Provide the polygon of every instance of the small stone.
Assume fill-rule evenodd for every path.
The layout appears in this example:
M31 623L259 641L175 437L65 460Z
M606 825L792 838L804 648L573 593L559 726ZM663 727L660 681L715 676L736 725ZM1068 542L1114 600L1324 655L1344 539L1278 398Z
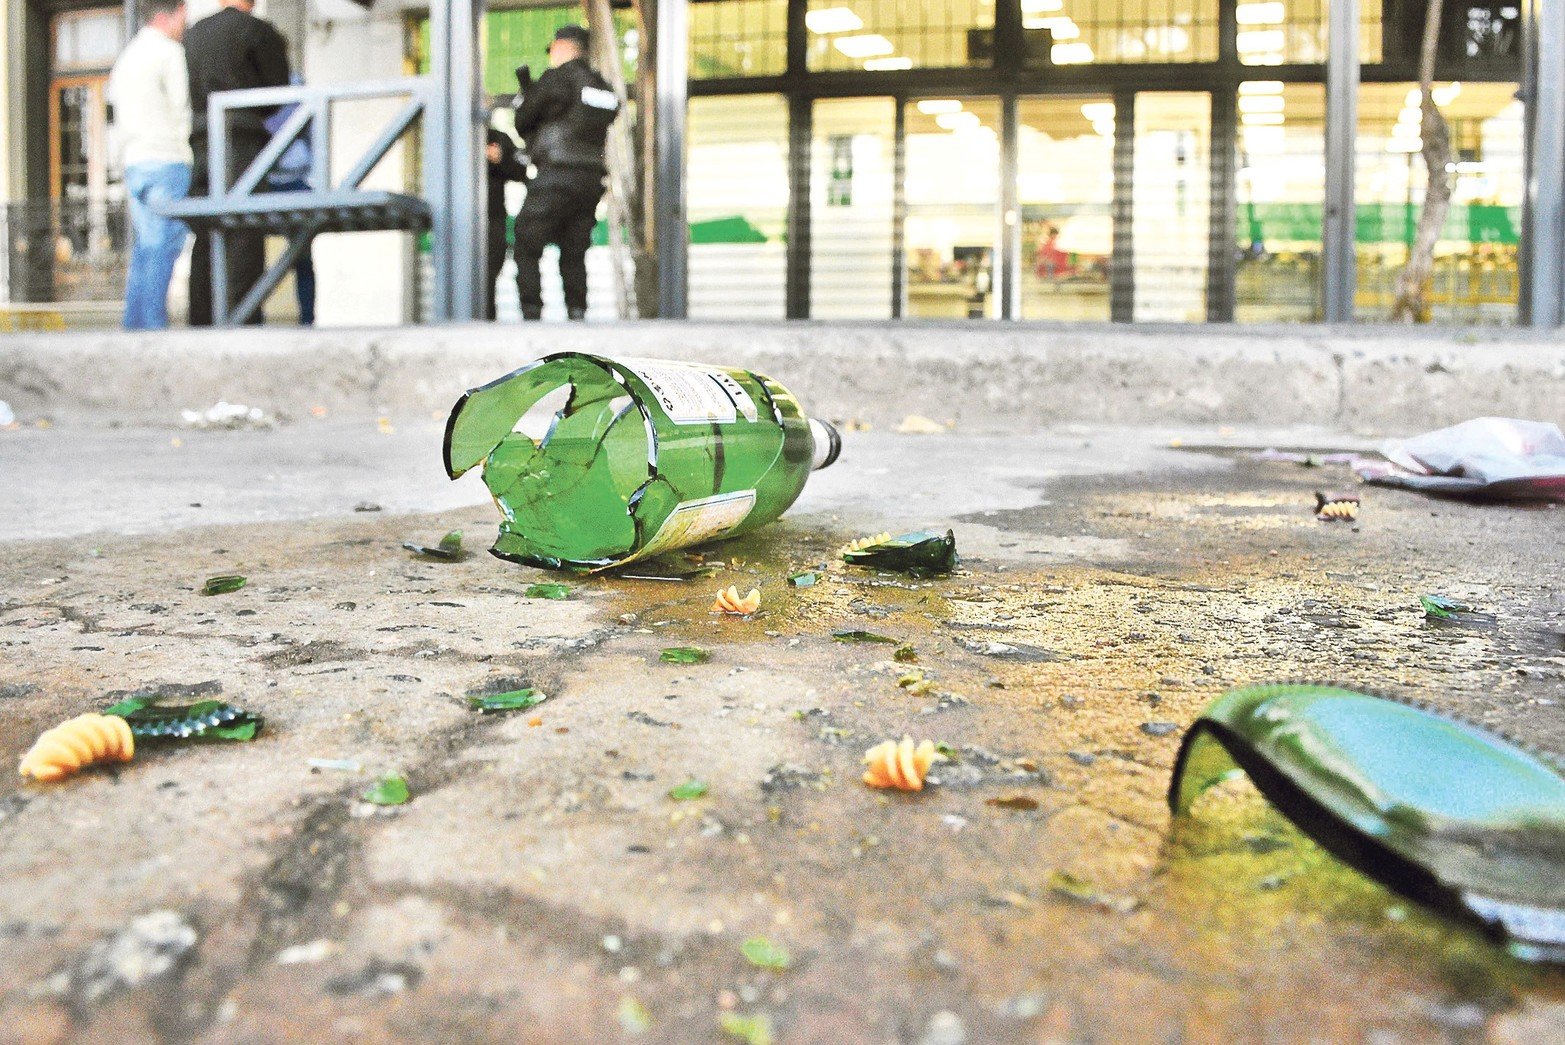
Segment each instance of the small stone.
M1160 721L1141 723L1140 728L1145 734L1155 737L1162 737L1167 736L1177 731L1179 727L1177 723Z
M942 1010L933 1015L921 1040L921 1045L963 1045L967 1040L965 1025L959 1016L948 1010Z

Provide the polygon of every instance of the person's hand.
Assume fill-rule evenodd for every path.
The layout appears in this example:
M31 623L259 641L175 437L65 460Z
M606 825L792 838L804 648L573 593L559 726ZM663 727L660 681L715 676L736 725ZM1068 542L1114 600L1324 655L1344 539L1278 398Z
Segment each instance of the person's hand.
M492 142L487 144L486 149L486 155L489 163L494 164L500 163L502 154L501 145Z

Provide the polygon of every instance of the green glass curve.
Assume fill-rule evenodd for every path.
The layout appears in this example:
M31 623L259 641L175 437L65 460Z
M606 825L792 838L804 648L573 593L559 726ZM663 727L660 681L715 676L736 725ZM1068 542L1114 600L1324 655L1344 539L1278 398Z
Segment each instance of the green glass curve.
M1243 770L1280 810L1335 854L1391 887L1475 922L1508 940L1514 953L1527 958L1565 959L1565 779L1543 759L1486 730L1413 706L1333 685L1282 684L1248 687L1228 693L1209 706L1184 738L1168 796L1175 815L1185 815L1202 792Z

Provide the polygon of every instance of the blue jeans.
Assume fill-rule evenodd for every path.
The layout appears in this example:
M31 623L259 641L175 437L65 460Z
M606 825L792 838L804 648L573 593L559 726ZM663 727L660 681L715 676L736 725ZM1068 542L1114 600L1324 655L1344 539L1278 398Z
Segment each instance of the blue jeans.
M123 323L126 330L167 328L167 296L174 266L183 248L188 231L183 222L163 217L154 211L154 206L185 198L189 194L192 172L191 165L180 163L150 163L128 166L124 175L132 227L132 244Z

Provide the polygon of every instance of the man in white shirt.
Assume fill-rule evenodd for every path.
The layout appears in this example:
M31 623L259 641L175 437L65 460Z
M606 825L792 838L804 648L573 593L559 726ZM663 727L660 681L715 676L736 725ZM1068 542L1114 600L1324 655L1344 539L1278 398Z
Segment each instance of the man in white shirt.
M167 295L175 262L182 251L188 231L182 222L160 216L154 207L186 197L190 189L193 157L189 141L192 119L186 59L182 43L187 17L185 0L139 0L144 24L113 66L107 91L113 108L115 139L124 171L133 237L123 322L126 329L160 329L168 326Z

